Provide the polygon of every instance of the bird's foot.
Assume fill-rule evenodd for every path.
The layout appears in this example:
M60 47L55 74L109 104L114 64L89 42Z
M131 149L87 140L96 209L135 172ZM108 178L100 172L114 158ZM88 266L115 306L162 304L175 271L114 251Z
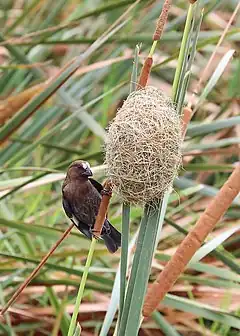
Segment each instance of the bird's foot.
M108 189L106 189L104 188L101 192L102 197L104 195L111 197L112 195L112 191Z
M100 237L100 232L97 230L93 230L95 229L90 228L90 232L93 238L97 239L97 241Z

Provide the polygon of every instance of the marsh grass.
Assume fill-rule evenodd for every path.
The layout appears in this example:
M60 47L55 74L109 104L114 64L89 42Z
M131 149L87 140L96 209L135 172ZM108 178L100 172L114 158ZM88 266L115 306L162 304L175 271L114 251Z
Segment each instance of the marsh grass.
M61 206L61 184L66 168L72 160L79 158L88 159L95 169L95 177L101 182L105 176L102 151L104 130L114 115L117 107L128 94L135 44L142 43L139 64L147 57L152 43L153 25L161 10L162 2L142 1L136 4L132 1L122 1L96 5L94 1L65 0L60 3L47 0L23 2L24 6L17 7L17 1L7 1L1 8L0 24L4 28L1 40L9 43L0 45L0 57L2 62L0 82L0 94L3 101L25 90L52 78L71 60L81 54L88 55L81 66L108 60L113 62L80 75L76 73L62 86L63 81L55 78L62 87L43 104L50 91L43 91L40 101L38 95L4 124L0 130L1 139L6 140L1 150L0 213L1 232L0 239L0 266L1 280L0 301L2 305L10 299L22 281L27 277L69 224L64 216ZM156 247L150 279L154 280L182 239L181 229L188 230L205 208L210 196L214 195L226 180L239 156L239 95L237 89L240 75L240 63L229 50L239 51L237 45L239 30L234 19L218 52L218 59L214 61L215 75L208 73L208 81L195 100L198 107L188 129L185 140L183 169L174 184L175 193L165 198L160 212L154 214L153 221L159 218L162 224L166 213L174 227L167 224L143 237L150 240L161 237L161 243ZM238 197L208 240L219 237L213 244L214 251L202 260L195 260L166 297L153 318L140 326L153 335L161 332L186 335L193 331L198 335L212 333L231 336L236 334L236 318L239 314L239 259L237 227L239 216L239 201ZM90 244L74 229L70 236L66 239L0 323L0 335L57 334L67 335L77 290L83 273L86 258ZM121 254L110 256L101 243L97 242L84 293L79 318L83 336L85 331L91 334L111 335L115 324L114 317L119 304L120 290L120 275L116 272ZM183 55L183 64L187 73L193 57L188 58L187 47L196 49L191 78L180 73L182 90L178 90L179 110L184 101L185 89L189 98L203 69L207 63L236 5L236 1L219 2L215 8L209 1L204 1L205 11L199 33L201 10L195 23L191 43L187 40ZM154 63L149 83L165 90L170 96L186 19L187 3L176 1L160 43L154 53ZM139 207L131 207L129 240L128 263L132 263L132 251L142 212ZM118 198L114 195L109 214L112 223L120 229L122 207ZM97 40L114 22L119 29L107 40L98 41L93 50L89 44ZM139 253L139 260L149 275L150 269L144 258L151 259L152 250L149 254ZM122 27L116 21L131 6ZM25 67L39 62L46 63L44 67ZM57 87L56 81L51 90L51 95ZM22 39L27 34L33 34L27 39ZM45 176L34 170L29 171L32 166ZM146 232L146 226L141 226L142 231ZM131 55L127 59L117 57ZM57 167L58 172L49 171ZM135 321L139 321L138 312ZM60 322L57 316L63 316Z

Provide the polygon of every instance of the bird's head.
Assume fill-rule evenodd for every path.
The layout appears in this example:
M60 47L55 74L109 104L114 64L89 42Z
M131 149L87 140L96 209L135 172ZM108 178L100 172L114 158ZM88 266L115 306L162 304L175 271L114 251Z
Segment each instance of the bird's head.
M91 170L90 166L88 162L78 160L71 163L71 164L68 169L67 174L68 178L72 179L87 178L90 176L94 175L93 174Z

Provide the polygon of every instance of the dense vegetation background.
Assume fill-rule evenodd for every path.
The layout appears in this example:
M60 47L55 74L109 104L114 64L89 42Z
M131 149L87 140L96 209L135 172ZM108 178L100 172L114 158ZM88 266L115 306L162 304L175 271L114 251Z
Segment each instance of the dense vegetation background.
M35 0L6 0L0 3L0 120L2 124L0 138L4 141L1 148L0 213L1 234L0 239L0 305L4 304L67 227L69 223L63 212L61 202L61 185L67 166L74 160L80 158L89 161L98 180L102 182L105 177L103 147L107 126L128 94L135 46L141 42L140 64L146 58L151 44L155 23L162 6L162 1L143 0L137 3L126 0L119 1ZM201 99L195 98L196 112L188 130L183 149L183 166L175 183L168 207L161 239L154 259L150 281L154 279L184 237L183 228L187 230L196 222L211 198L223 184L239 159L240 129L239 103L240 71L239 46L239 16L235 16L209 70L208 76L212 83L204 93L205 83L200 92ZM222 318L222 312L240 316L239 238L240 222L239 199L237 199L209 238L216 237L215 246L222 256L221 260L214 254L210 254L202 260L193 264L180 278L171 291L172 296L163 304L159 306L160 315L143 323L140 335L164 335L164 330L170 330L173 335L237 335L239 331L231 324L231 319ZM64 335L64 324L72 312L88 249L90 243L74 228L45 266L1 321L0 335ZM84 336L99 335L108 306L120 255L109 255L103 244L98 242L79 317ZM188 1L173 1L166 30L154 54L154 65L149 83L170 94L188 6ZM237 5L237 0L222 1L202 0L205 9L194 62L192 75L186 101L190 98L199 78ZM129 20L103 44L99 43L93 52L86 57L77 71L54 95L32 113L25 103L46 87L46 81L56 74L72 59L90 50L90 45L110 27L132 4L136 4L124 17ZM112 199L109 216L113 224L121 231L121 203L115 194ZM213 72L230 49L236 50L235 55L226 66L220 66L224 71L220 79L214 83ZM136 232L143 210L138 207L131 207L131 236Z

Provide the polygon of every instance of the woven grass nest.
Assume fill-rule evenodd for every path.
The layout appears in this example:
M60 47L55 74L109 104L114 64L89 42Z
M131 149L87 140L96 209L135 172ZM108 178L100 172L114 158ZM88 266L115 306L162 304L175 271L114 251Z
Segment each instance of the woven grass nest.
M173 102L161 91L154 87L148 86L129 95L121 108L119 109L115 118L109 126L105 146L105 162L107 165L107 172L114 186L116 191L121 197L124 202L129 202L135 204L141 204L155 202L163 197L164 193L171 187L181 162L181 145L182 141L181 128L181 119L175 109Z

